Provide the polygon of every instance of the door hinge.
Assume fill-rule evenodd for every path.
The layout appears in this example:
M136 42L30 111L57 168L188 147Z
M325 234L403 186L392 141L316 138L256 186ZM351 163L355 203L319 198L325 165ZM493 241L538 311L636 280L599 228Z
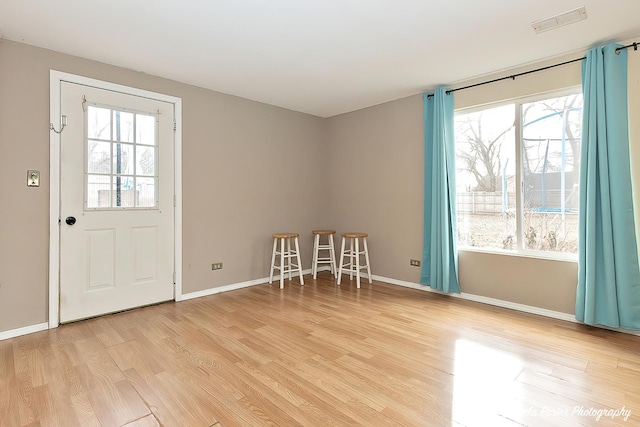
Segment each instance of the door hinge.
M176 272L173 272L173 283L175 286L176 282Z
M173 123L174 125L173 127L174 133L177 129L177 124L175 118Z
M177 205L177 197L175 194L173 197L173 204L175 208Z

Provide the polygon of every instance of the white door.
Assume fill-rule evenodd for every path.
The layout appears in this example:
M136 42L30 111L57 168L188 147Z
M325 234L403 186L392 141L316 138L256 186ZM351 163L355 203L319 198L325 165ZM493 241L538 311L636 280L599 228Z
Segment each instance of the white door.
M66 126L60 136L60 322L66 322L174 299L174 104L72 83L63 82L61 86L61 114L66 116Z

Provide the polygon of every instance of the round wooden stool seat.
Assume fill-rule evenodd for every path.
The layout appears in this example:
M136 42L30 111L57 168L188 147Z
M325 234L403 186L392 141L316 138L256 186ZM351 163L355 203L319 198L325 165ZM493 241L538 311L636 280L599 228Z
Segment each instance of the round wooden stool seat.
M364 238L368 237L368 234L367 233L355 232L348 232L346 233L342 233L342 237L347 238Z
M299 237L299 234L297 233L274 233L272 236L273 238L278 239L283 239L295 238Z
M312 234L317 235L331 235L336 233L336 231L332 230L314 230L313 229Z

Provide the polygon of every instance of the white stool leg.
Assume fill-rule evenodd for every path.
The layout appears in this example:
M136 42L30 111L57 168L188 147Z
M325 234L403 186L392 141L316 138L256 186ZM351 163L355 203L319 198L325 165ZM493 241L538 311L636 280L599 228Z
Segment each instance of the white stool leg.
M363 238L364 251L366 263L367 271L369 282L371 285L372 281L371 272L370 268L369 255L368 254L367 237Z
M280 256L280 289L284 289L284 279L285 251L285 239L281 237L280 242L280 249L281 247Z
M291 248L291 240L290 238L286 240L287 246L287 256L288 274L288 278L290 282L292 279L292 266L291 259L292 255Z
M298 237L296 237L294 242L295 244L297 261L299 274L300 280L300 284L304 286L304 281L302 268L301 261L299 246Z
M313 252L312 269L313 279L316 280L317 278L318 260L318 256L320 235L316 234L314 237L314 248Z
M350 280L354 279L353 278L354 258L354 240L355 239L351 238L349 239L350 243L350 261L349 266L350 276Z
M337 278L337 270L335 252L334 242L334 238L332 234L328 236L329 238L329 249L331 261L330 260L331 271L332 275Z
M337 285L339 286L341 282L344 255L345 247L345 239L346 238L342 237L340 260L338 268Z
M359 290L360 286L360 260L359 243L359 239L355 238L355 259L356 279L357 287Z
M277 239L274 238L272 254L271 267L270 271L269 284L271 284L273 280L273 275L275 264L275 260L277 248Z

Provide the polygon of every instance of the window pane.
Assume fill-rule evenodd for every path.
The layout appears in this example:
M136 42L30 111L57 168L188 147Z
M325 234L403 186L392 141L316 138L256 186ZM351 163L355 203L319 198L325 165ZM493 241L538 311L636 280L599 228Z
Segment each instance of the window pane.
M477 112L455 115L456 146L458 242L462 246L511 250L516 249L516 223L515 172L516 168L515 155L515 105L511 104Z
M87 113L87 134L88 138L97 139L110 140L111 138L110 132L111 126L111 110L107 108L100 108L93 106L88 106Z
M129 144L125 144L113 143L113 174L120 174L133 175L133 165L134 161L133 148L134 146Z
M87 182L87 208L107 208L111 207L110 177L111 176L88 175Z
M134 142L133 135L134 127L133 122L134 118L134 114L121 111L113 111L113 139L117 141L128 142Z
M136 146L137 156L136 175L151 176L155 175L155 147L143 146Z
M137 186L138 202L137 206L142 207L155 207L156 205L155 178L137 178Z
M525 249L548 251L576 253L578 224L580 152L582 101L582 95L571 95L529 103L522 105L523 116L522 121L523 220L524 244Z
M139 144L151 145L155 145L155 117L141 114L137 114L136 117L137 122L136 123L136 142Z
M108 142L103 142L92 140L88 140L87 154L88 162L87 169L88 173L96 173L107 174L111 173L111 144Z
M134 178L125 176L114 176L113 179L112 191L113 199L113 207L134 207L135 203Z

